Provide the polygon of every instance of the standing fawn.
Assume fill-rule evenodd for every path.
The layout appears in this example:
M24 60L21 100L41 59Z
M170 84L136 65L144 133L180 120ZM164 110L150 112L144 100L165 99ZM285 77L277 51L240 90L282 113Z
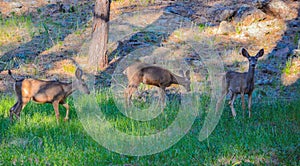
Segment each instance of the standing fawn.
M18 118L20 117L20 113L29 101L32 100L38 103L52 103L56 115L57 123L59 119L59 104L62 104L66 109L66 115L64 119L66 121L68 120L69 112L69 106L66 102L66 98L76 90L79 90L84 93L89 94L90 92L87 86L82 78L82 71L78 67L75 73L76 79L75 81L69 83L65 83L57 81L47 81L35 79L26 79L16 80L12 75L11 71L9 69L8 73L15 81L14 88L17 98L17 102L10 109L10 120L13 121L13 114Z
M248 93L248 109L249 117L251 117L251 109L252 97L252 93L254 89L254 77L255 67L257 63L258 58L262 57L264 53L264 49L262 49L255 55L257 56L250 56L246 49L242 48L242 55L248 59L249 63L249 67L248 72L241 73L232 71L228 71L224 77L223 76L222 91L222 95L217 104L217 111L220 104L226 95L229 93L231 94L231 98L229 102L231 108L232 114L234 118L236 117L236 113L233 105L237 94L241 94L243 113L244 114L245 110L244 95Z
M141 83L149 85L153 85L160 88L160 95L163 102L165 101L165 91L166 87L168 87L172 84L178 84L184 86L187 91L190 91L190 83L191 85L190 78L190 73L189 69L186 73L186 77L181 77L174 74L168 70L157 66L153 66L148 64L142 63L138 63L140 64L134 64L130 66L126 69L127 78L129 83L125 91L125 96L126 104L129 105L129 101L131 100L132 95L137 89L140 83Z

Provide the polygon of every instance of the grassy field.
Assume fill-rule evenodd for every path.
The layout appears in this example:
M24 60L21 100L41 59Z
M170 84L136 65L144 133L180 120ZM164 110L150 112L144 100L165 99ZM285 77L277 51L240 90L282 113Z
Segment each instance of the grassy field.
M14 99L9 96L2 96L0 99L0 139L1 143L0 148L0 165L114 165L219 165L223 164L228 165L233 165L240 164L244 165L261 164L269 164L298 165L300 157L299 139L300 113L299 115L300 100L291 102L277 101L271 104L265 103L253 105L253 115L251 119L242 117L240 104L237 104L238 116L235 120L232 118L229 108L226 106L220 121L216 128L207 140L199 142L197 138L203 122L201 120L204 114L197 118L189 132L180 141L170 148L160 153L140 157L123 155L108 150L99 144L90 137L84 129L76 114L72 97L68 101L71 106L70 118L69 122L56 124L55 115L51 104L46 104L42 105L34 103L29 103L23 111L21 115L21 120L11 124L9 120L9 109L14 103ZM104 114L111 123L117 123L117 127L125 131L142 130L130 127L131 122L118 112L111 97L105 93L97 95L99 99L99 106L105 108ZM168 105L166 113L152 121L150 125L139 125L139 122L135 122L135 126L148 126L154 131L155 129L160 130L171 123L176 115L176 106ZM66 112L61 106L61 120ZM201 106L207 105L208 100L203 100ZM172 118L165 118L167 116Z
M239 100L236 102L237 118L232 118L230 108L226 106L220 121L211 135L206 140L199 142L198 137L203 124L203 120L206 116L206 110L210 100L207 96L199 99L199 114L191 128L183 138L173 146L159 153L143 156L129 156L110 151L96 141L88 134L80 120L80 116L76 112L73 98L67 99L71 107L69 122L62 122L65 115L65 109L60 105L61 121L57 124L52 104L38 104L30 102L22 112L20 120L13 123L9 121L9 108L14 105L15 100L13 95L0 95L0 165L148 165L300 165L300 99L291 94L290 98L297 98L293 101L272 99L269 103L264 99L260 102L256 102L252 105L253 113L251 118L243 117ZM75 12L57 13L49 15L52 11L51 5L45 8L38 8L36 13L20 16L13 14L9 17L3 17L0 13L0 54L10 56L10 51L23 52L27 50L35 50L35 52L30 51L18 55L10 61L0 61L4 69L12 68L15 62L21 70L26 71L26 65L34 62L27 58L27 55L37 55L40 66L51 69L56 67L49 65L43 66L45 55L54 53L56 57L52 59L58 59L62 56L70 57L80 44L71 38L81 41L87 40L84 35L91 32L92 3L77 7ZM173 101L179 99L175 96L161 115L148 122L134 121L124 116L118 109L111 95L105 91L96 95L98 106L102 109L106 119L116 128L120 131L132 135L151 135L168 128L179 114L179 103ZM244 65L240 65L244 59L236 58L238 54L238 48L243 45L253 49L262 45L266 48L278 45L266 39L276 39L278 37L272 37L272 33L281 35L276 28L266 34L265 39L248 38L245 44L239 42L235 36L243 36L244 32L248 35L248 27L238 23L236 31L221 38L214 29L216 25L211 28L207 27L203 24L199 25L199 36L216 36L202 43L209 43L214 49L232 50L233 54L226 53L230 66L236 66L234 70L245 70ZM268 86L262 86L260 90L272 98L275 93L279 95L282 91L300 93L296 83L293 90L287 91L280 81L279 76L271 79L278 80L279 85L273 80L271 93L267 90ZM180 30L172 30L178 25L171 22L168 34L174 34L175 38L167 39L170 44L174 42L184 46ZM280 73L276 73L270 76L282 74L289 75L297 74L297 69L290 59ZM138 23L135 19L131 25L135 28L129 33L149 31L140 27L151 27L155 29L155 24ZM154 22L161 22L156 29L166 25L164 15ZM152 44L152 37L146 33L140 33L145 35L146 44ZM282 26L281 30L285 32L285 27L276 19L277 25L272 23L271 27ZM146 7L151 0L145 0L137 3ZM126 15L134 10L130 11L124 10L124 20L131 20ZM155 38L159 39L164 33L157 31ZM123 13L114 3L115 12ZM63 71L72 70L64 63ZM299 39L299 33L294 38L294 45ZM271 64L270 59L266 59L263 63ZM163 43L158 40L160 46L165 43L163 36ZM283 63L278 59L275 64ZM200 48L197 42L194 48ZM128 9L124 1L124 9ZM141 103L140 107L148 107ZM280 86L280 93L276 90ZM123 0L119 2L122 7ZM185 53L184 49L179 51ZM170 16L170 12L165 16ZM178 19L177 15L173 19Z

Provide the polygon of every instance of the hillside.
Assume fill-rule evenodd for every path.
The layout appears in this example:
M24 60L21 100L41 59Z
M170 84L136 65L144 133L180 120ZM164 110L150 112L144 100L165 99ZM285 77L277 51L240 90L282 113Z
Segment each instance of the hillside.
M213 0L209 1L191 0L150 0L112 0L111 7L109 41L109 67L94 73L95 66L88 65L88 53L91 37L94 0L2 0L0 5L0 165L165 165L299 165L300 79L300 1L290 0ZM67 108L49 103L41 104L29 102L23 110L19 120L10 121L10 110L22 107L16 103L13 85L14 81L8 75L9 69L17 79L26 78L34 78L69 82L75 78L74 74L77 66L84 70L83 81L79 71L77 79L92 91L89 95L75 92L64 101L70 105L70 119L62 120ZM226 71L248 72L249 60L240 54L243 47L253 56L264 48L264 55L258 59L255 71L255 86L252 103L252 115L249 119L246 111L242 111L241 97L238 96L235 105L237 116L233 118L227 102L218 110L215 103L221 92L221 79ZM132 100L133 108L125 104L124 93L128 84L128 80L123 73L125 68L138 61L159 65L178 75L184 70L186 85L173 85L166 89L166 103L159 103L159 89L144 84L134 87L138 89ZM41 89L46 91L47 85ZM56 114L59 108L60 115Z
M298 54L293 57L293 51L298 48L300 22L299 17L299 1L283 1L279 0L273 1L244 1L214 1L204 2L192 1L188 2L174 1L156 1L152 3L128 1L113 1L112 6L110 38L111 52L110 59L119 58L137 49L151 45L160 46L163 42L165 47L171 48L177 45L184 46L173 31L180 29L180 19L185 18L188 25L192 23L206 31L202 34L209 38L214 38L214 51L218 51L225 64L225 70L245 71L247 67L246 59L239 55L239 48L246 47L252 54L261 48L265 48L265 57L259 62L257 78L258 89L268 96L291 97L298 94L295 90L300 74ZM89 1L79 1L75 4L66 2L60 3L53 1L47 1L7 1L1 2L1 11L2 15L1 24L0 44L1 91L7 91L6 74L6 69L15 69L19 75L33 75L38 78L60 79L64 80L73 74L72 69L73 60L80 64L86 60L86 56L78 56L87 53L87 44L91 34L91 24L93 3ZM180 51L186 52L186 60L199 61L199 55L184 48ZM158 27L168 25L161 33L148 33L148 26ZM142 21L130 20L134 13L140 13ZM113 63L106 73L110 75L117 64ZM124 23L121 19L130 21L131 25L122 27ZM143 39L146 34L153 40L148 41ZM99 78L110 79L105 73ZM195 77L201 77L201 73L194 72ZM137 40L127 37L136 35ZM116 46L122 42L122 47ZM134 34L137 28L139 33ZM99 80L99 83L108 82Z

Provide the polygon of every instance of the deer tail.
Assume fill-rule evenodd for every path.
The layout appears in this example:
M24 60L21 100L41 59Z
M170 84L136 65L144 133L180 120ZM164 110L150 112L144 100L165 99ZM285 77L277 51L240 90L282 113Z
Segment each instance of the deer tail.
M8 74L14 81L18 81L12 76L12 74L11 70L8 70Z

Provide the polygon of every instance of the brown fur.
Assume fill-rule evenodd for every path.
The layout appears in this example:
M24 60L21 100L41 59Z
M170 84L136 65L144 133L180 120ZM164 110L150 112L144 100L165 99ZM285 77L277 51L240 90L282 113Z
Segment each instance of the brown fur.
M126 69L127 70L127 77L129 82L128 86L125 91L125 96L127 104L128 105L133 93L136 91L140 83L143 83L148 85L152 85L156 86L160 88L160 94L163 101L165 100L165 91L166 87L168 87L172 84L178 84L184 86L189 92L190 90L190 75L188 70L186 73L186 79L185 77L181 77L174 74L168 70L160 67L147 64L143 63L138 63L140 64L134 64ZM131 71L130 74L128 71Z
M13 115L16 115L18 119L22 110L30 100L32 100L38 103L52 103L56 114L57 122L59 118L59 112L58 105L61 104L66 108L66 114L65 121L68 120L69 109L69 105L65 101L70 94L76 90L79 90L85 93L90 94L89 90L87 86L82 78L82 71L79 69L77 69L75 74L76 76L76 81L69 83L65 83L57 81L47 81L35 79L28 79L16 80L12 76L10 69L8 73L15 81L14 89L17 97L17 101L14 106L10 108L10 118L13 122Z
M235 110L233 106L237 94L241 94L242 106L243 110L245 110L245 106L244 95L248 93L248 105L249 117L251 117L251 109L252 97L252 93L254 89L254 79L255 67L257 63L258 58L262 57L264 53L264 50L262 49L255 55L257 56L250 56L246 49L242 48L242 55L248 59L249 63L249 67L248 72L242 73L232 71L228 71L224 77L223 78L223 82L222 87L223 85L222 95L217 104L217 111L220 106L220 104L224 97L229 93L231 93L231 98L229 102L231 108L232 114L235 118L236 114Z

